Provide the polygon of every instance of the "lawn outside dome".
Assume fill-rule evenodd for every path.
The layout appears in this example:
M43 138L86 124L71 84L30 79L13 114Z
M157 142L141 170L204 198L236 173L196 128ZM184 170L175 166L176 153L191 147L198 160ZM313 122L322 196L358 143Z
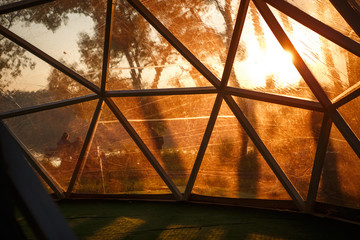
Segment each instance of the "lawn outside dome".
M3 1L0 5L0 77L0 118L15 136L49 192L60 199L85 198L111 198L189 201L221 203L270 208L290 208L303 212L360 211L360 116L357 110L360 105L360 2L356 0L300 0L183 0L179 1L145 0L71 1L27 0L23 1Z

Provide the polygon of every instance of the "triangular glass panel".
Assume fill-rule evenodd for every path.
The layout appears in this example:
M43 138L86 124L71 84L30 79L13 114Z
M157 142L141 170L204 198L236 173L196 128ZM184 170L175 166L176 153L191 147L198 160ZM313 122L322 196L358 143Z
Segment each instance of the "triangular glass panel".
M268 199L289 200L290 197L280 182L277 178L244 130L225 102L223 102L218 116L208 145L196 180L194 186L192 193L210 196L236 198Z
M214 94L208 95L161 96L123 98L114 99L116 104L142 139L181 192L184 192L187 182L203 137L215 98Z
M111 53L109 73L109 78L107 88L109 90L138 89L147 89L193 87L211 86L211 83L207 80L168 42L131 6L125 1L118 1L115 8L114 24L111 45Z
M91 116L95 109L96 101L91 101L69 106L16 117L4 120L5 123L9 128L25 146L32 155L35 160L39 162L56 181L60 184L63 189L66 189L69 183L82 146L78 144L80 139L84 139L89 127Z
M360 186L360 160L334 124L330 135L330 140L328 146L318 192L317 201L340 206L360 209L360 194L359 190Z
M360 106L360 97L357 98L340 107L338 110L342 116L351 128L358 138L360 138L360 116L359 112Z
M325 91L330 99L333 99L337 96L357 83L360 75L358 70L360 65L360 57L357 56L349 52L338 45L321 36L275 9L271 8L275 15L297 50L313 74Z
M231 74L229 81L229 86L249 89L263 92L272 93L311 99L315 98L303 79L293 64L291 54L283 49L252 2L250 3L246 18L243 31Z
M221 77L229 47L240 1L218 1L214 0L206 1L198 1L188 0L175 2L173 1L166 1L156 0L154 1L141 1L162 23L178 39L210 70L219 78Z
M316 19L322 22L336 30L358 42L360 42L360 38L355 33L345 20L341 15L331 3L331 1L325 0L307 1L309 0L285 0L294 6L305 12Z
M2 69L0 66L0 113L13 110L39 105L81 96L92 93L93 92L53 67L42 61L38 58L17 45L13 44L5 39L2 39L9 48L3 52L2 58L0 62L3 60L7 62Z
M95 84L99 85L100 81L104 41L106 6L102 1L95 4L88 1L81 1L63 0L40 5L0 16L0 21L2 25L19 36L55 59L76 71L84 77Z
M265 102L255 101L247 99L235 98L240 108L246 116L259 136L289 179L305 200L306 199L308 191L317 145L318 136L320 131L323 115L322 113Z
M89 153L85 163L84 168L75 187L75 192L86 193L115 194L166 194L171 193L169 189L153 167L108 107L105 105L99 121Z

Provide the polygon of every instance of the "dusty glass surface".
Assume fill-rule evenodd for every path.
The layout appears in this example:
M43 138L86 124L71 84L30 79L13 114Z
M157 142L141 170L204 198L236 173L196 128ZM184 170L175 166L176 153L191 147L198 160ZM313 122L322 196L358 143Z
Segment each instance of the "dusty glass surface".
M151 1L145 0L140 2L142 2L184 45L210 70L218 77L221 78L231 38L240 0L228 0L224 1L212 0L208 1L196 0L172 1L153 0Z
M316 152L318 136L320 131L323 114L317 112L264 102L235 98L235 100L254 128L259 136L284 172L295 187L300 193L304 199L306 199L311 176L314 157Z
M275 15L297 50L313 74L325 91L330 99L333 99L340 94L351 87L358 82L359 74L360 58L337 45L300 24L290 18L285 16L275 9L272 9Z
M215 99L215 95L185 95L181 96L167 96L123 98L114 99L115 102L153 154L181 191L184 191L199 148L212 108Z
M291 53L285 51L281 46L271 31L253 3L250 3L238 49L229 81L229 86L256 90L264 92L293 96L304 98L313 99L313 95L309 88L296 69L292 62L292 57Z
M360 42L360 39L352 29L341 15L331 3L330 1L326 0L285 0L311 16L324 23L336 30L358 42Z
M27 148L32 155L65 190L69 183L79 155L82 147L81 141L85 138L89 125L91 117L95 109L96 102L94 101L73 105L67 107L50 110L17 117L4 120L5 123L9 128Z
M0 21L1 25L7 28L33 45L77 72L95 84L99 84L101 73L104 38L104 30L106 9L103 1L80 1L64 0L62 1L56 1L7 14L0 16ZM11 48L15 54L10 58L17 58L17 61L24 61L24 55L16 51L18 47L12 43ZM5 44L2 38L1 45ZM48 69L43 71L49 71Z
M317 201L347 207L360 209L360 194L359 190L360 184L360 164L359 159L350 146L335 126L333 125L332 127L329 144L327 150L325 161L322 173L317 197Z
M17 50L12 49L8 51L8 48L3 52L0 58L0 62L5 60L7 63L4 68L0 68L0 112L4 112L12 110L24 108L66 99L81 96L92 93L92 92L74 80L64 74L58 70L43 62L33 55L19 47ZM22 55L22 59L6 59L7 57L18 53ZM5 42L5 49L7 45Z
M109 73L109 77L107 89L111 90L128 89L147 89L193 87L210 86L211 84L173 47L131 6L127 2L122 0L117 2L115 6L114 25L112 35L111 51Z
M290 199L290 197L265 161L225 102L223 103L208 145L193 189L193 193L211 196L237 198L277 199Z
M82 173L75 187L75 192L88 193L113 194L117 193L128 194L159 194L170 193L169 189L135 143L115 117L108 107L104 106L97 129L95 133L92 145Z

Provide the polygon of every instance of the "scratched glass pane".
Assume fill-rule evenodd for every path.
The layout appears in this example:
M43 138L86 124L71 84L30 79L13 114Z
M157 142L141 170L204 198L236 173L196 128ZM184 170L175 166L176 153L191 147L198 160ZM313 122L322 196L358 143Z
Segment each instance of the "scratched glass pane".
M238 8L240 1L215 1L189 0L179 1L143 0L142 2L170 31L178 39L214 74L219 78L221 77L230 43Z
M31 154L34 159L43 166L46 170L65 190L69 183L82 147L82 141L85 137L89 127L90 121L96 105L96 101L92 101L84 103L77 104L66 107L49 110L17 117L7 119L3 121L15 135L25 146Z
M96 2L82 1L63 0L61 1L54 1L0 16L0 24L5 27L44 52L68 67L76 71L81 75L93 83L99 85L100 81L104 40L104 33L106 8L103 1ZM22 55L14 54L14 58Z
M210 86L211 84L164 38L129 4L125 1L119 1L115 6L114 21L114 25L111 42L111 51L108 83L107 89L112 90L135 89L183 88L184 87L195 87Z
M323 169L317 197L317 201L347 207L360 209L360 194L359 190L360 184L360 160L335 126L333 124Z
M262 156L230 110L225 102L223 102L218 116L197 177L193 190L194 193L210 196L236 198L278 199L285 200L291 199L281 183L276 177Z
M251 100L247 99L235 98L235 100L252 125L255 130L283 171L302 196L306 200L311 176L313 163L315 156L317 146L318 136L320 131L323 115L322 113L291 107L275 104Z
M212 93L211 95L196 95L166 96L119 98L114 99L117 105L144 142L161 165L170 176L181 191L184 191L189 176L192 168L203 136L208 122L215 97Z
M107 106L104 106L87 158L85 160L85 164L83 170L79 176L79 180L76 185L74 191L78 193L118 194L167 194L171 193L169 189L139 148Z
M91 91L66 75L58 70L52 67L27 51L20 47L17 47L4 38L0 42L5 45L0 45L0 50L3 46L7 49L1 53L4 54L0 57L0 61L6 61L5 67L0 68L0 113L11 111L20 110L25 108L78 97L92 93ZM5 59L9 56L17 55L15 54L22 55L9 59Z
M325 0L286 0L286 1L308 14L318 20L333 28L338 31L347 36L360 43L360 39L341 15L331 3L331 1Z

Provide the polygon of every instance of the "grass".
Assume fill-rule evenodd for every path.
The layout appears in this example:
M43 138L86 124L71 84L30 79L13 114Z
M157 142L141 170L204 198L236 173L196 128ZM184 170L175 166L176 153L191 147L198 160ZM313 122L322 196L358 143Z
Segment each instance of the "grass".
M329 219L295 213L225 206L204 205L189 203L130 202L126 201L113 201L78 200L74 201L59 202L58 205L68 223L79 239L247 239L307 239L360 239L360 226ZM25 221L19 217L20 222L29 238L32 238Z

